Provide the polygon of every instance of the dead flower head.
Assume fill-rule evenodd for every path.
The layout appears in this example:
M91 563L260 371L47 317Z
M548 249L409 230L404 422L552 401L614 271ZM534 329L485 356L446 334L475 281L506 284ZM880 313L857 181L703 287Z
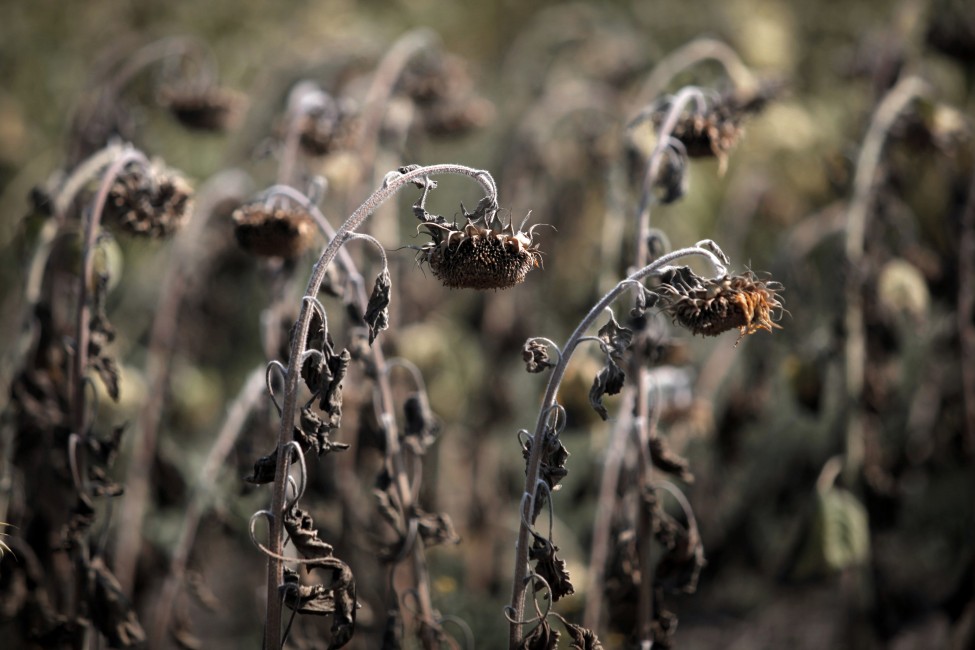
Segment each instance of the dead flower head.
M235 236L243 249L256 256L292 259L302 254L312 242L315 230L314 224L310 216L301 208L278 204L269 205L263 201L243 205L232 214L235 228Z
M468 220L467 225L460 229L455 225L430 221L421 225L434 240L420 249L420 260L427 263L437 278L448 288L506 289L521 283L530 271L541 265L541 254L533 241L534 226L526 232L515 231L512 223L502 227L489 228Z
M300 134L300 144L304 152L312 156L324 156L334 151L348 150L356 144L361 128L361 121L358 109L354 102L346 100L337 101L322 91L319 101L302 115L299 126Z
M701 336L715 336L737 327L741 337L763 330L770 332L780 326L775 322L781 314L783 308L776 294L783 289L778 282L758 280L750 271L744 274L713 279L705 279L694 276L692 283L676 280L678 274L669 280L665 277L660 292L664 310L670 313L675 322Z
M247 103L245 96L237 91L217 86L194 84L181 84L163 87L159 93L159 102L182 124L188 128L204 131L214 131L218 132L230 130L239 125Z
M747 94L729 93L720 96L709 104L708 108L703 112L693 111L684 115L676 125L671 135L684 145L687 155L692 158L713 157L717 159L722 173L726 167L728 155L745 133L742 124L747 116L760 112L781 90L781 84L770 82L760 85L756 91ZM653 123L656 128L660 127L670 107L669 100L664 100L654 114Z
M105 218L107 222L116 224L131 234L157 238L168 236L182 227L189 218L192 208L192 189L184 177L174 170L154 163L147 168L142 165L131 165L117 177L110 190L105 208Z

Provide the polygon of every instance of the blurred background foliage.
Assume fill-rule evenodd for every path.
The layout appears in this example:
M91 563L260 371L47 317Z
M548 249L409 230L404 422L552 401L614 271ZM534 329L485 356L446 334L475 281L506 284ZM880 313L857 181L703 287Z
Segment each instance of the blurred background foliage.
M222 168L243 168L258 191L276 180L276 133L289 89L302 78L361 101L365 82L393 41L413 28L427 28L469 67L475 91L491 105L485 125L460 137L442 137L397 125L403 106L391 102L376 181L359 186L349 168L354 151L307 170L329 178L325 214L338 225L390 169L406 163L456 162L493 172L511 218L556 226L538 231L546 267L504 294L451 291L415 265L412 250L390 253L398 278L386 348L420 366L444 430L424 470L423 500L453 517L463 542L429 552L435 605L469 624L480 648L503 647L523 461L514 433L533 426L544 383L525 372L518 351L528 335L563 341L584 313L626 270L637 200L624 148L624 126L648 101L642 86L660 59L696 38L709 36L727 42L756 75L783 83L782 94L750 121L723 174L715 160L693 161L685 200L655 209L653 220L676 248L711 237L731 255L734 269L767 272L786 286L783 330L746 339L684 337L695 396L660 431L688 458L696 481L684 487L697 518L708 560L697 593L676 599L679 648L963 648L975 638L975 432L962 370L975 362L960 341L972 318L958 318L959 296L973 288L962 261L964 204L972 200L975 8L962 0L791 3L782 1L732 0L701 5L675 1L441 3L348 1L12 1L0 11L0 271L6 382L22 327L24 272L41 217L29 214L29 193L65 164L70 123L105 63L160 38L183 34L205 40L218 64L221 83L246 94L250 107L239 129L227 135L187 132L156 105L148 73L126 90L138 146L201 183ZM234 247L229 217L213 224L213 258L203 291L188 300L176 345L137 585L137 607L149 611L193 481L227 407L249 371L266 360L261 321L280 268L254 262ZM239 481L273 442L273 427L258 418L233 454L191 559L200 590L217 595L211 611L194 599L185 614L205 647L253 647L260 635L263 560L247 541L246 520L268 497ZM863 459L852 472L834 472L829 460L847 450L843 387L844 227L857 161L872 112L899 75L916 74L929 84L929 94L896 122L884 151L869 221L863 276L867 336ZM578 592L557 606L569 618L581 613L600 470L608 429L588 407L586 393L598 360L580 355L563 390L569 474L555 498L556 536ZM169 253L166 244L118 238L120 279L107 307L120 336L113 345L123 367L121 402L101 400L100 419L133 423L145 396L146 343ZM322 498L313 506L321 532L357 570L363 600L382 585L369 579L368 554L342 535L349 521L329 508L336 462L331 457L311 471ZM390 249L416 244L406 191L398 211L384 208L368 227ZM359 479L367 491L378 462L368 456L368 415L352 413L337 438L360 436ZM464 181L443 181L432 210L449 217L479 198ZM664 91L690 83L717 90L728 87L719 67L705 62L677 75ZM372 647L383 613L362 611L360 647ZM309 252L292 269L302 287L314 257ZM625 637L611 633L602 642L616 648Z

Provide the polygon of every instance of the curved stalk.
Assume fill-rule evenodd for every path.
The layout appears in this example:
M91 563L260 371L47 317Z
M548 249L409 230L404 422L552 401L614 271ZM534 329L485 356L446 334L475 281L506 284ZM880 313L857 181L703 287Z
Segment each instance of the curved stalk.
M641 89L638 95L642 103L647 103L660 95L671 81L681 72L694 65L703 61L714 60L721 64L728 76L739 90L747 91L756 87L759 82L733 49L724 42L711 38L699 38L676 50L658 63Z
M721 261L714 253L702 248L692 247L675 251L661 257L633 273L618 284L595 304L569 337L550 376L542 402L533 436L533 440L541 440L551 409L556 406L556 396L570 360L579 343L585 338L585 333L602 313L607 308L635 282L639 282L680 258L692 255L698 255L708 258L716 268L723 268ZM514 650L521 641L521 627L523 623L526 591L529 572L529 525L531 501L539 479L543 449L542 444L532 444L526 471L525 495L529 498L523 498L520 515L521 522L516 548L513 586L510 606L511 620L509 631L509 647Z
M866 356L862 295L863 270L861 264L863 259L866 227L878 165L886 138L895 121L912 100L926 92L926 84L919 78L911 76L899 81L883 99L873 115L857 164L854 180L854 189L846 221L845 255L846 259L844 368L845 390L845 407L842 411L846 418L846 472L849 478L862 464L864 451L863 420L860 405L862 397Z
M125 148L115 158L103 176L91 213L86 221L84 240L82 246L82 267L80 276L76 325L75 350L72 377L72 419L73 431L78 437L76 464L77 472L76 480L80 480L80 484L75 487L80 491L85 491L87 480L85 458L87 443L87 414L85 402L85 377L88 361L89 329L90 312L88 302L89 287L92 281L95 245L103 211L111 188L119 174L131 163L138 163L148 166L149 162L142 153L132 148Z
M303 300L295 334L292 340L285 381L285 392L278 441L277 465L273 487L270 522L268 566L265 641L265 650L278 650L281 646L281 600L278 593L278 586L283 580L283 563L281 559L283 548L283 523L281 515L286 501L287 475L290 464L290 455L284 447L292 440L300 372L300 360L303 356L313 311L308 300ZM306 297L316 297L328 267L348 238L378 207L406 185L428 176L454 174L470 176L479 182L488 196L496 203L497 190L493 180L487 172L453 164L445 164L419 168L404 174L388 175L383 186L372 194L348 219L338 230L315 265L305 293ZM391 391L380 382L380 389L384 400L391 399ZM397 484L401 495L410 495L409 486ZM398 447L398 436L392 435L394 447L391 453ZM400 483L407 483L405 472Z

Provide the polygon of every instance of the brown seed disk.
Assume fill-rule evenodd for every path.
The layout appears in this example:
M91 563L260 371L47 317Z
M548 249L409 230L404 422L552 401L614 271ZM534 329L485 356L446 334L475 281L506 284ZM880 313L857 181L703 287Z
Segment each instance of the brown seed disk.
M306 250L312 241L315 229L310 216L302 210L283 207L276 207L269 209L261 202L240 207L233 214L236 239L243 249L252 254L263 257L276 257L291 259L299 256Z
M239 124L247 103L244 95L228 89L216 87L199 88L188 86L166 88L161 92L160 101L186 128L207 131L225 131L234 128Z
M435 276L448 288L496 289L506 289L522 282L530 271L539 265L540 255L534 247L525 245L513 236L496 233L489 230L479 229L475 234L468 234L463 231L454 231L439 244L431 244L423 250L423 258L429 265Z
M105 208L105 220L109 223L115 223L131 234L149 237L166 237L181 228L189 218L192 207L192 190L184 178L167 170L152 170L153 179L149 178L142 169L125 171L118 177L110 190Z
M737 328L742 336L765 330L771 332L773 328L780 328L773 320L773 312L783 308L770 284L756 280L749 274L713 280L705 287L690 290L683 293L673 290L668 294L670 303L666 308L678 323L696 334L707 336L716 336L724 332Z

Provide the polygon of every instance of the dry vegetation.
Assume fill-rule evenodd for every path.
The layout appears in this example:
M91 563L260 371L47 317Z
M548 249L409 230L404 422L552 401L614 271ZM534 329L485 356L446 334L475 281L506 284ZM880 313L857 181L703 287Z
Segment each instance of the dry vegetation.
M71 3L16 3L0 31L0 171L4 362L0 372L0 636L5 648L629 648L970 648L975 641L975 361L975 11L965 2L930 1L803 7L741 0L692 16L678 3L549 4L472 8L323 3Z

